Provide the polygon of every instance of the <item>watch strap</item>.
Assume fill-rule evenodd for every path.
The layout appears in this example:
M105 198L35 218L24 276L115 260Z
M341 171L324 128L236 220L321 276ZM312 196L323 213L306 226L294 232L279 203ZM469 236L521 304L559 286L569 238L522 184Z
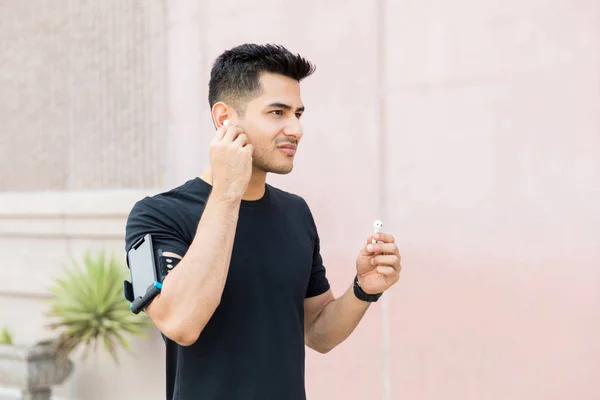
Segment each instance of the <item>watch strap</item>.
M363 291L358 282L358 277L356 274L354 281L353 288L355 296L360 300L367 302L375 302L380 298L383 293L373 294L368 294Z

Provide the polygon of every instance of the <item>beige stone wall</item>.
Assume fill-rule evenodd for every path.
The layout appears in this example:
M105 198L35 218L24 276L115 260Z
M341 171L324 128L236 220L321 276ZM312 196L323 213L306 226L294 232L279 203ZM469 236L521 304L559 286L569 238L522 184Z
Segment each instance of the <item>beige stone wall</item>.
M26 0L22 1L0 1L0 185L0 252L5 258L0 267L3 283L0 288L0 326L9 326L18 344L28 344L47 337L45 313L49 280L74 258L79 259L85 250L107 249L124 262L123 239L125 218L134 202L163 185L167 169L165 150L167 138L165 4L159 0L125 1L112 0L88 2L73 0L47 1ZM133 342L133 354L120 353L121 365L116 365L101 352L84 362L76 355L76 372L63 386L56 389L56 395L69 400L140 398L158 399L163 388L162 340L152 331L150 338Z
M164 5L162 0L108 0L89 2L74 0L46 1L0 1L0 91L2 99L0 105L0 190L44 190L125 188L155 187L161 184L165 173L165 158L161 157L166 135L165 80L165 40Z

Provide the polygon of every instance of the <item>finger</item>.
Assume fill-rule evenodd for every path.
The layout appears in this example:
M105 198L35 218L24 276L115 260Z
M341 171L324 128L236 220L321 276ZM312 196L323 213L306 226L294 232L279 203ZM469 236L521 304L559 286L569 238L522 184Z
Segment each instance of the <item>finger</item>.
M224 141L233 141L237 138L238 134L242 133L243 132L241 128L233 126L228 126L228 127L225 134L223 138Z
M253 153L253 145L249 143L247 144L242 148L245 150L251 153L252 155Z
M384 232L380 232L374 235L379 237L375 238L379 241L386 243L395 243L395 239L393 235L389 233Z
M376 233L368 236L366 243L368 244L370 243L374 243L378 241L379 239L379 235L380 234Z
M394 268L395 269L399 269L399 257L395 255L378 255L372 258L371 259L371 264L375 266L390 266Z
M227 127L225 126L221 126L216 130L214 139L215 141L219 141L222 140L227 129Z
M238 144L239 146L244 147L247 143L248 145L248 139L246 134L244 133L240 133L234 141L234 143Z
M378 266L376 269L378 273L383 274L381 275L391 276L398 273L393 267L383 266Z
M369 243L365 248L366 250L369 254L374 253L379 253L398 254L398 248L396 244L394 243Z

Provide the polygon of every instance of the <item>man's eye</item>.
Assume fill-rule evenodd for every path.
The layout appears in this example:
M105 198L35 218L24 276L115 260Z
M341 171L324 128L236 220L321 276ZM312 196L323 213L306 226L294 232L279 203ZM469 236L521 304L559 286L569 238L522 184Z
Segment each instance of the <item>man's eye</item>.
M296 113L296 116L299 120L301 118L302 114L303 113Z
M273 114L276 115L283 115L283 112L280 110L274 110L270 112Z

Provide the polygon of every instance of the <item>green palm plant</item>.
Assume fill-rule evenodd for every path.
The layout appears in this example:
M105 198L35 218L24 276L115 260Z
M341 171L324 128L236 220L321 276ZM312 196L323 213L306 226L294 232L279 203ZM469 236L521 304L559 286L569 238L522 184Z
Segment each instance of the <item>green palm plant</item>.
M13 343L13 339L12 335L10 331L7 327L3 327L5 328L0 329L0 344L8 345L12 345Z
M142 313L136 315L131 312L123 293L123 282L127 275L127 268L117 262L113 254L108 258L102 250L94 258L88 251L84 254L83 263L79 264L74 259L72 267L65 269L63 275L58 277L50 291L51 295L49 316L52 322L47 326L52 330L59 331L59 337L51 342L56 346L57 356L66 357L78 346L84 346L83 358L86 358L91 350L96 351L99 343L103 344L105 349L118 364L117 350L118 344L130 352L130 346L127 336L145 336L146 328L150 326L149 319Z

